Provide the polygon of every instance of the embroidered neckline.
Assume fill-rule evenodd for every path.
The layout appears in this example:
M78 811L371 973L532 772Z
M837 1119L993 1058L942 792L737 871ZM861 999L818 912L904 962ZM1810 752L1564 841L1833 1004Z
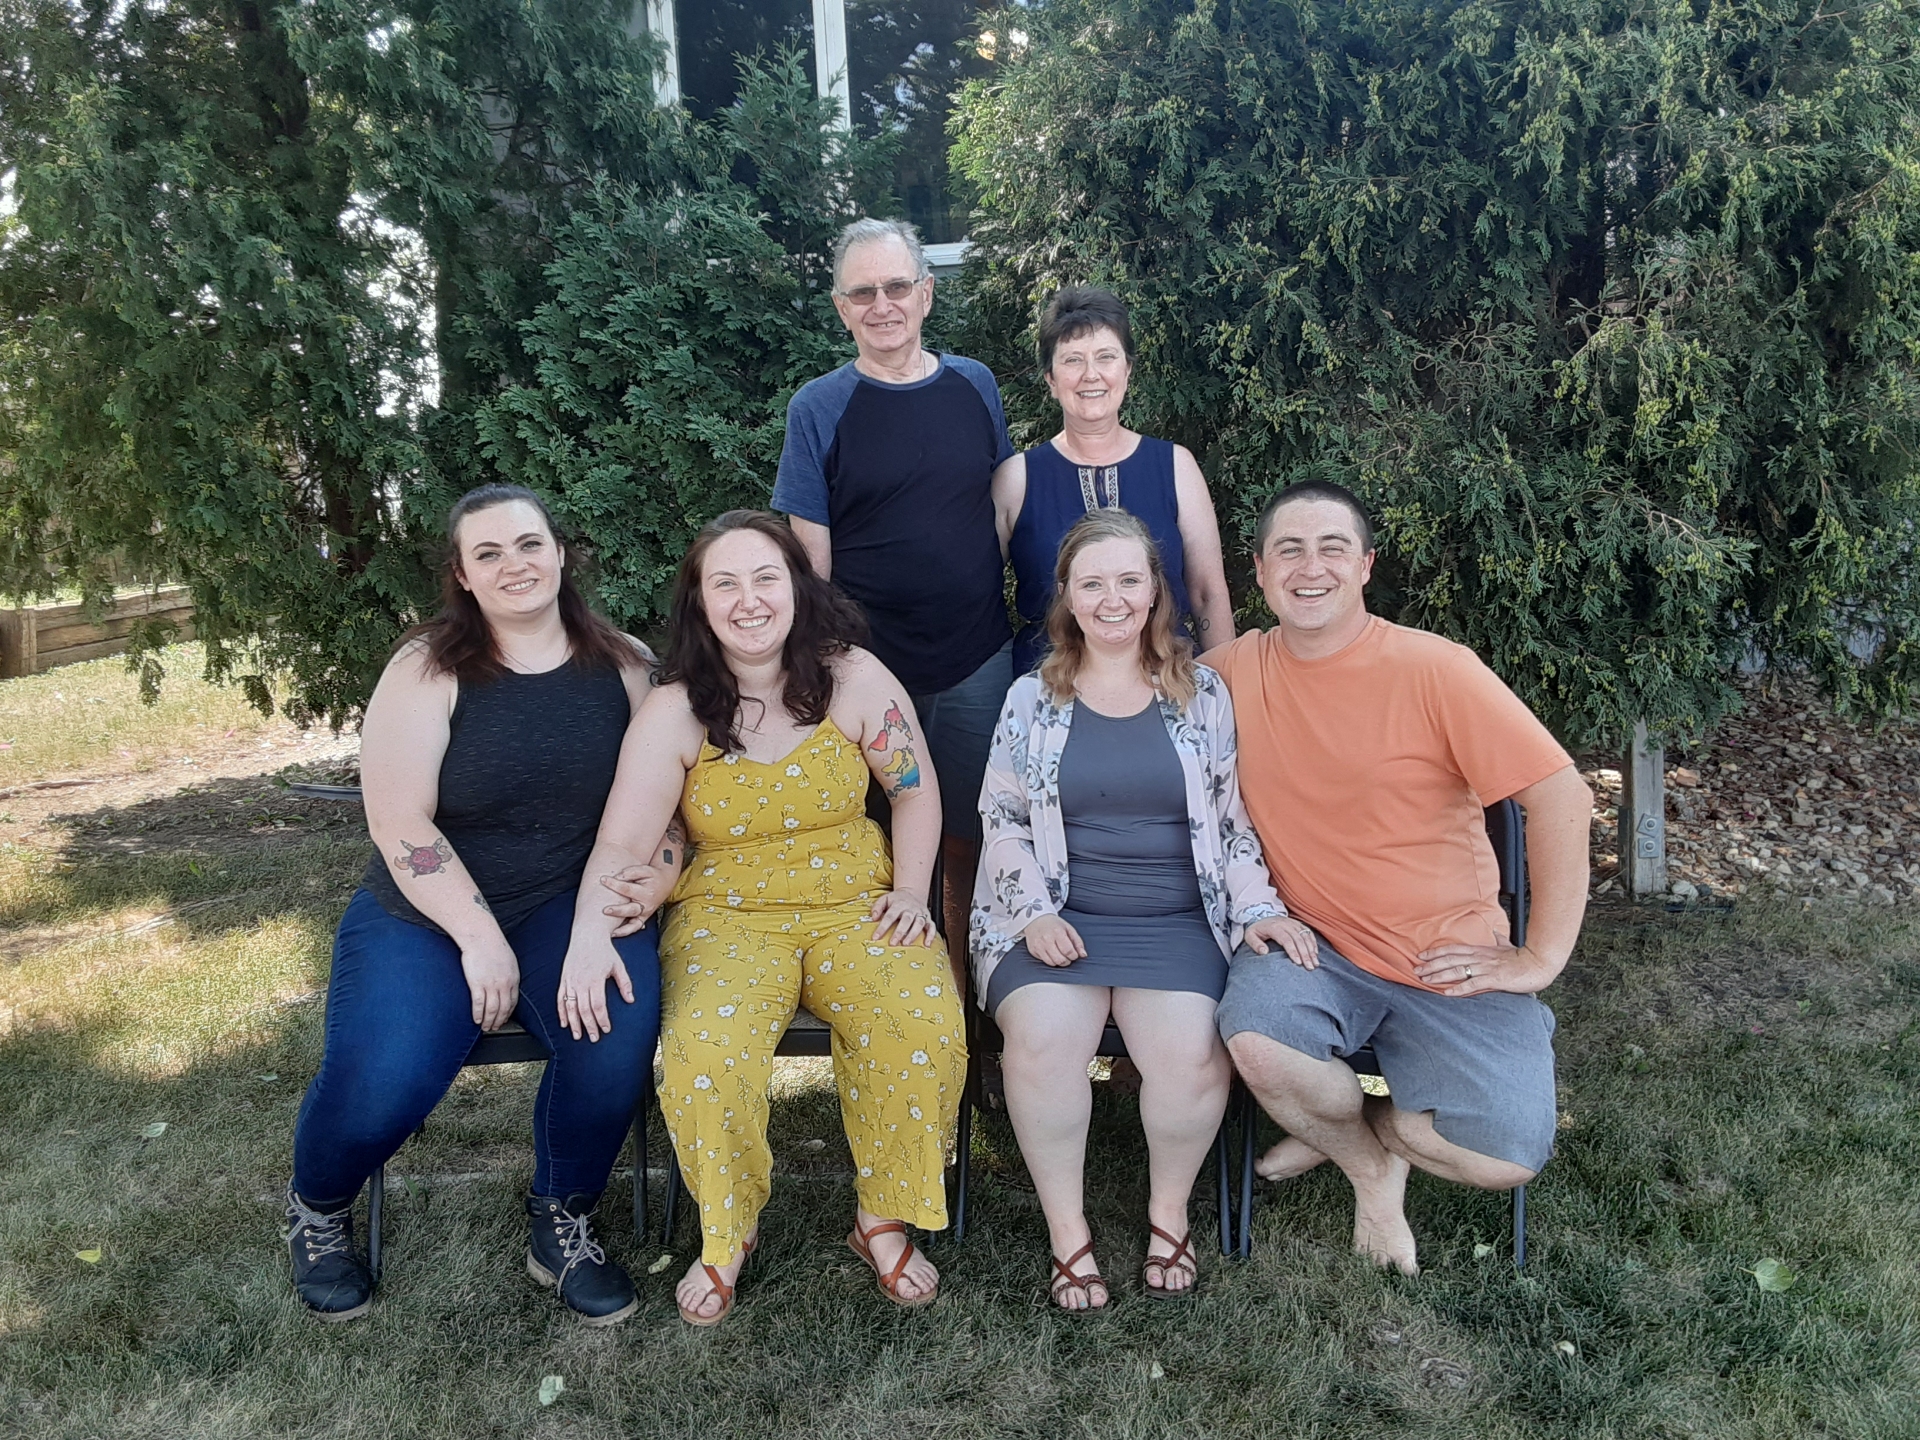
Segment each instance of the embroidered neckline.
M1119 488L1120 466L1116 464L1102 467L1080 465L1076 467L1084 508L1089 513L1102 508L1120 509ZM1100 487L1096 490L1096 476Z

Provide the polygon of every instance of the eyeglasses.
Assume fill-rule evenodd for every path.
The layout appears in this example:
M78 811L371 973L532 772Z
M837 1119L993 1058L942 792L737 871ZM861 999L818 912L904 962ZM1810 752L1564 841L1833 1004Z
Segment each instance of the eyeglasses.
M840 295L857 308L865 308L873 304L882 292L889 301L897 302L905 300L919 282L915 280L894 279L880 285L866 284L838 291Z

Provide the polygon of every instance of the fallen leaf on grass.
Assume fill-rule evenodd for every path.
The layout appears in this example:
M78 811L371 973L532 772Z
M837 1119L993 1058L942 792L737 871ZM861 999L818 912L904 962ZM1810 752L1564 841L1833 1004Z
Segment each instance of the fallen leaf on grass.
M103 1251L98 1248L89 1248L91 1249L78 1250L74 1252L75 1258L89 1265L96 1265L101 1261Z
M1478 1243L1474 1246L1473 1253L1474 1260L1483 1260L1494 1253L1494 1246L1487 1243Z
M563 1377L559 1375L548 1375L542 1379L538 1392L538 1401L543 1406L550 1406L566 1389Z
M1160 1361L1156 1360L1151 1363L1148 1375L1149 1380L1160 1380L1165 1378L1165 1371Z
M825 1143L823 1139L814 1138L803 1141L800 1148L812 1151L817 1151L823 1149Z
M279 1078L278 1073L269 1072L258 1074L257 1079L262 1082L276 1082Z
M139 1133L142 1139L156 1139L164 1135L168 1127L167 1122L157 1121L142 1127Z
M673 1258L671 1253L662 1253L648 1268L648 1274L659 1274L669 1267Z
M1555 1345L1556 1352L1562 1356L1571 1358L1577 1354L1577 1348L1573 1342L1566 1340L1561 1340Z
M1777 1293L1787 1291L1795 1282L1798 1276L1783 1262L1774 1258L1763 1258L1750 1272L1754 1277L1758 1287L1762 1292Z

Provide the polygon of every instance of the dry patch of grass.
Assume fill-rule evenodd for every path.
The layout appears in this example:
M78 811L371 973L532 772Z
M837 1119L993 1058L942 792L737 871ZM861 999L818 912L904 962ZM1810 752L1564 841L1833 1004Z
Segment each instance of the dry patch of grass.
M197 642L168 647L159 656L168 676L157 705L143 705L123 658L109 657L0 683L0 790L35 781L83 774L138 772L212 741L248 742L288 730L286 722L261 716L236 688L213 686L201 679L205 651Z

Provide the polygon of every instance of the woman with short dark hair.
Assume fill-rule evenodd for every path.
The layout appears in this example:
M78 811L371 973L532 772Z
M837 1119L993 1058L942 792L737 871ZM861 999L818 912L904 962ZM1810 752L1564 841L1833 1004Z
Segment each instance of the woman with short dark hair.
M1205 477L1187 448L1130 430L1119 419L1134 365L1134 346L1128 310L1115 294L1097 287L1068 287L1056 292L1039 321L1037 350L1042 376L1062 411L1062 429L1054 437L1000 464L991 483L1002 546L1013 563L1021 628L1015 640L1014 674L1029 673L1044 655L1055 559L1061 538L1082 514L1121 507L1144 521L1159 551L1169 586L1174 622L1204 651L1234 639L1232 606L1225 579L1218 525Z
M555 1007L578 904L596 908L610 897L581 883L630 719L644 697L651 654L589 610L574 584L569 556L538 496L522 487L491 485L466 494L448 516L442 612L401 639L366 709L360 761L365 809L375 852L337 930L328 995L324 1057L299 1112L287 1199L288 1239L298 1296L320 1319L346 1320L368 1309L373 1280L354 1249L350 1206L359 1190L438 1104L481 1034L516 1018L550 1055L534 1106L534 1164L527 1269L587 1324L614 1324L637 1307L631 1280L598 1244L590 1223L651 1065L658 1019L657 942L652 928L621 939L599 997L611 1024L595 1045L568 1033Z
M848 1242L897 1305L924 1306L938 1295L938 1274L905 1232L945 1226L944 1166L948 1131L962 1101L965 1065L961 1001L928 905L941 826L940 796L913 705L897 678L864 648L865 622L853 603L816 575L788 524L770 513L729 511L700 530L676 578L667 652L658 679L628 738L590 869L608 873L641 858L678 809L694 849L670 901L661 950L663 1005L661 1105L701 1222L702 1250L677 1287L679 1313L690 1325L714 1326L730 1312L740 1269L753 1248L771 1180L767 1093L777 1041L801 1003L833 1030L834 1066L855 1173L856 1211ZM563 981L562 1011L580 1018L597 1010L614 927L583 912L567 974L583 982L577 998ZM870 779L891 803L893 848L864 810Z

